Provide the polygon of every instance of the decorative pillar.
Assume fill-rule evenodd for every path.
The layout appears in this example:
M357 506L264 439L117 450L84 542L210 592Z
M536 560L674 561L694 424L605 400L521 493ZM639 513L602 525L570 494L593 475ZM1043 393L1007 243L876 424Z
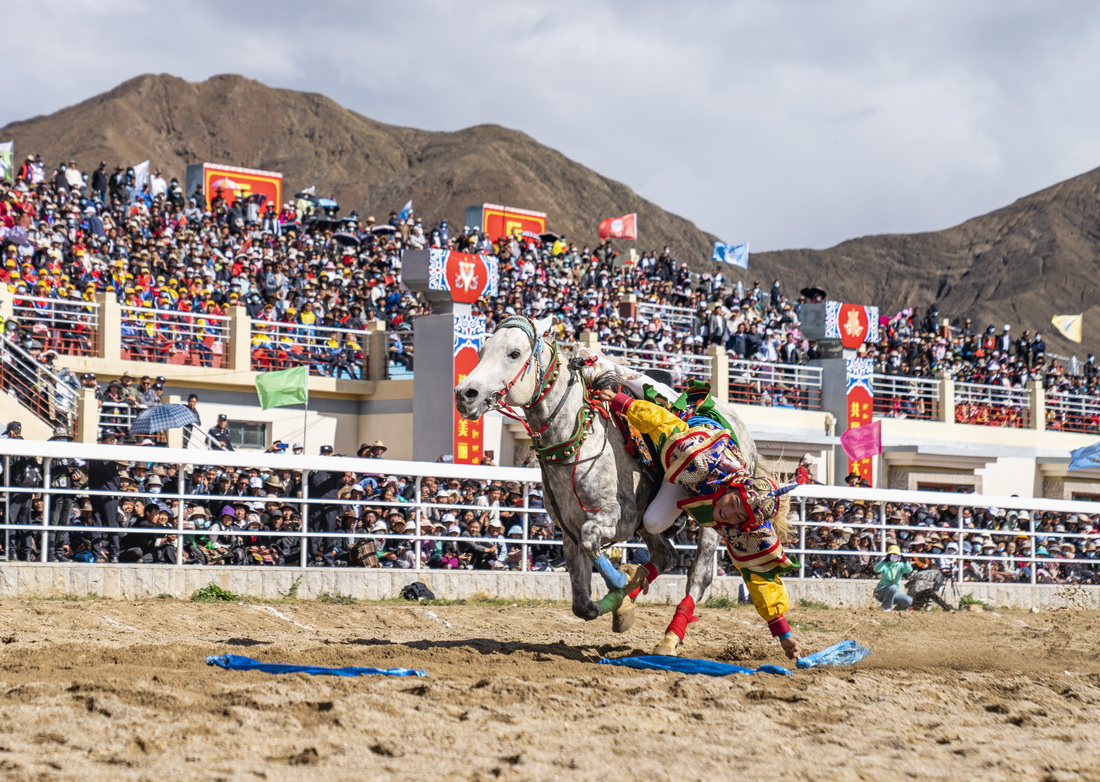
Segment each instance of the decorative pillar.
M1045 414L1046 410L1045 399L1045 390L1041 380L1033 380L1028 383L1031 392L1030 399L1031 428L1036 431L1040 432L1045 431Z
M72 433L75 442L88 443L98 443L99 405L94 389L81 387L77 400L77 420Z
M955 382L952 377L943 372L937 375L939 382L938 392L939 394L939 416L938 420L943 423L951 424L955 423Z
M369 332L367 349L368 353L367 364L365 368L364 379L377 380L383 380L387 379L388 363L388 336L385 321L381 320L373 320L365 323L365 330Z
M485 331L485 317L474 305L482 296L496 296L498 275L497 258L439 249L405 251L402 256L402 279L410 290L422 292L433 306L434 314L417 317L414 322L416 361L414 372L413 427L413 459L431 461L450 455L455 463L478 464L482 457L483 422L463 420L455 408L453 388L476 366Z
M228 353L227 359L229 368L238 371L248 371L252 370L251 347L251 337L252 321L248 314L246 307L238 305L230 308L229 333L227 349Z
M119 360L122 354L121 331L121 307L115 295L109 291L97 293L96 300L98 305L97 344L96 357L102 359Z
M803 308L802 331L807 338L818 340L827 358L810 363L823 368L823 408L836 416L839 433L873 422L873 359L858 356L857 352L864 344L877 342L879 329L879 308L834 301L826 301L807 305ZM847 474L855 473L873 483L874 459L850 460L842 451L836 455L834 476L841 483Z
M729 356L722 345L710 345L707 352L711 359L711 374L709 380L712 396L716 399L729 401Z

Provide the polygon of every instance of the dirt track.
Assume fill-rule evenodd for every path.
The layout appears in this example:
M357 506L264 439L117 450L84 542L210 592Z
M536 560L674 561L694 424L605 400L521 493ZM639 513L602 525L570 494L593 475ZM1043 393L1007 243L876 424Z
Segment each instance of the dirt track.
M138 602L4 600L0 677L0 771L5 779L312 778L681 780L969 778L974 779L1100 779L1100 743L1095 726L1100 699L1100 613L898 613L801 609L792 613L804 645L816 650L847 637L869 645L874 654L854 668L801 671L793 676L691 677L594 665L600 657L650 651L670 617L670 608L645 607L630 635L614 636L607 620L584 625L565 607L284 604L210 605L161 600ZM703 609L703 621L690 626L687 655L747 664L784 663L751 609ZM367 677L348 679L226 671L205 665L205 656L230 652L276 662L425 668L426 679Z

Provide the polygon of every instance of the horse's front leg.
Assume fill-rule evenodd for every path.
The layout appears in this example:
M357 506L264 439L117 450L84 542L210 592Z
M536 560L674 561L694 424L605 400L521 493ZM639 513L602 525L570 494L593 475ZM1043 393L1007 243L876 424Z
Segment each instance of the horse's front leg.
M597 571L603 579L609 590L621 590L626 586L627 580L626 576L616 568L602 551L601 546L604 539L614 539L618 519L617 514L601 513L590 516L580 529L580 545L582 552L594 562Z
M572 610L574 615L589 622L601 615L600 607L591 600L590 593L592 562L578 543L573 541L568 535L563 540L563 550L570 579L572 591Z
M578 561L569 565L574 590L573 609L576 616L589 620L604 614L617 611L626 597L627 576L618 570L601 551L602 542L613 537L615 526L600 522L607 514L591 516L582 526L576 546ZM589 596L589 584L591 577L591 565L593 563L610 591L598 601L592 602Z
M653 651L655 655L676 656L685 636L688 624L698 620L695 611L696 605L701 602L706 591L712 582L714 570L714 555L717 548L719 537L713 527L702 527L699 532L695 559L688 573L686 595L679 604L662 640Z

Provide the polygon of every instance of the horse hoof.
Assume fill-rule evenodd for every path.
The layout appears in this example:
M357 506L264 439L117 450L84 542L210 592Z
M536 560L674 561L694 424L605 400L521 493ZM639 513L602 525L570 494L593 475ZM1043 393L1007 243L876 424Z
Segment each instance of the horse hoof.
M623 633L628 631L633 627L636 618L635 605L634 601L630 597L625 597L621 606L613 614L612 630L616 633Z
M629 596L635 589L647 587L647 580L648 572L644 566L629 564L621 567L620 571L626 576L627 580L623 590Z
M654 650L653 654L659 656L678 656L678 648L682 642L680 638L674 633L670 632L666 632L665 636Z

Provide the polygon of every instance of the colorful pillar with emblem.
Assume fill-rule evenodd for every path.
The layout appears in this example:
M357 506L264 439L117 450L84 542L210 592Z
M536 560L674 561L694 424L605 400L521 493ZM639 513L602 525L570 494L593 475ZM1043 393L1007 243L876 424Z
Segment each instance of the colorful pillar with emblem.
M472 422L459 417L454 404L453 389L476 365L485 330L485 317L474 308L480 297L496 295L498 274L497 258L440 249L406 251L402 258L402 279L409 290L420 291L433 306L434 314L418 317L414 322L414 340L413 459L430 461L449 456L457 463L478 464L483 456L484 425L482 421Z
M836 417L836 434L872 422L874 397L873 374L873 360L857 354L864 344L877 342L879 335L879 308L834 301L805 304L801 312L803 335L809 339L818 340L825 357L810 363L823 369L823 407ZM873 478L873 459L849 460L838 445L836 452L843 460L835 461L835 477L839 482L846 475L854 473L871 482ZM839 470L846 462L847 470L841 475Z
M875 343L878 338L878 308L833 301L826 301L825 306L825 340L838 340L844 352L846 375L846 414L843 418L848 429L871 423L873 412L873 361L869 358L855 357L855 353L866 343ZM870 482L873 478L873 461L869 459L848 460L848 474L856 474Z

